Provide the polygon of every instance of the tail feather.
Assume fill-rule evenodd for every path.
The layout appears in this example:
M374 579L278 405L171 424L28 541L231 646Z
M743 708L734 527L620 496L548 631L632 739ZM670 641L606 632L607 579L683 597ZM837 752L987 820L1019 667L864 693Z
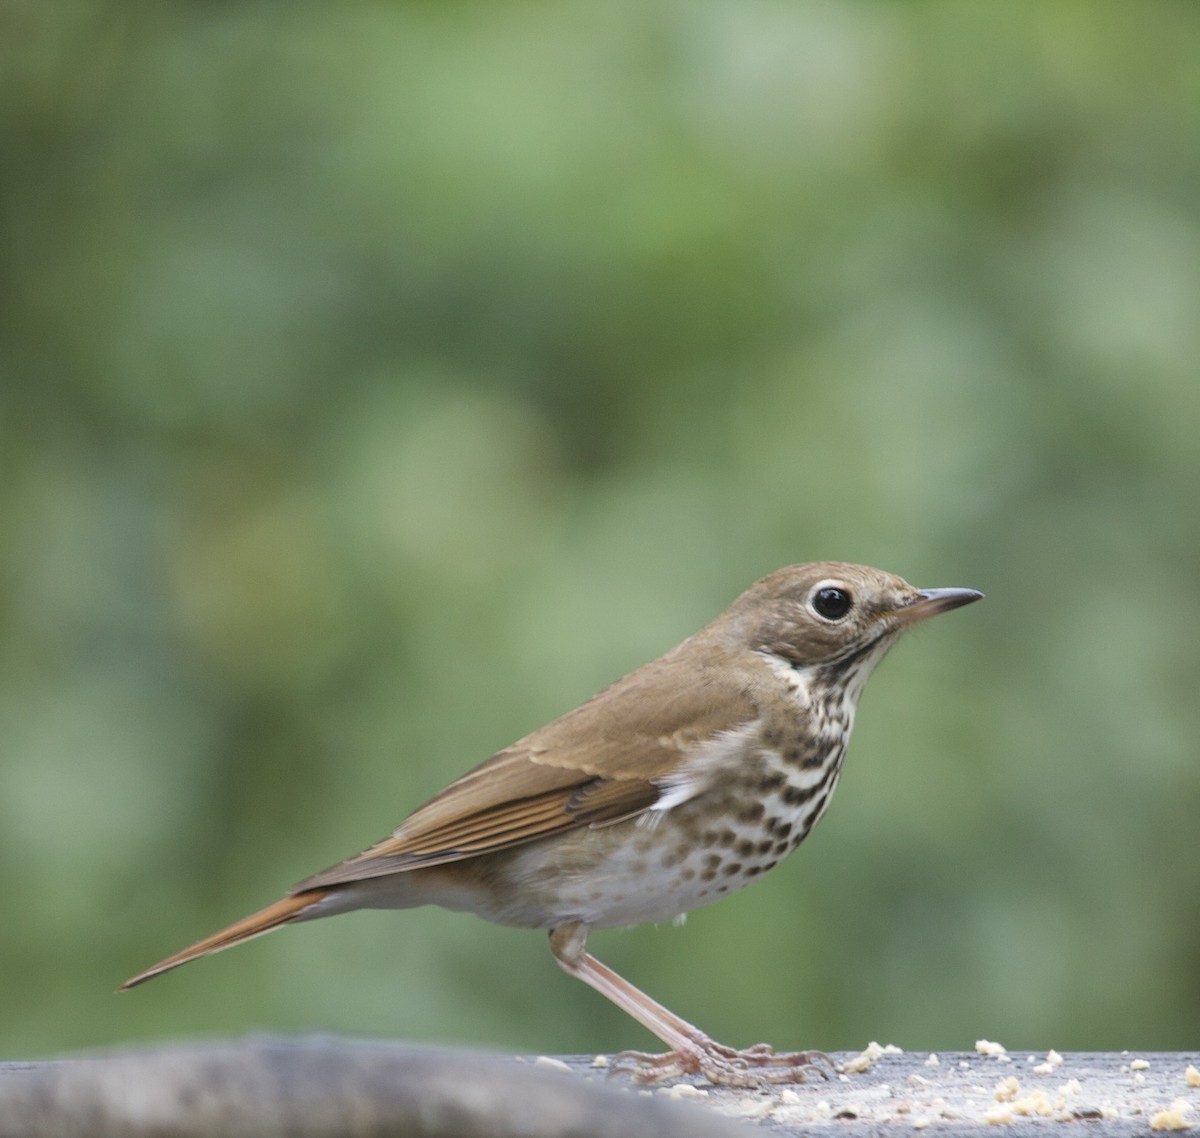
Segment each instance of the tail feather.
M327 896L333 890L315 889L288 896L168 957L122 984L119 990L126 990L199 957L220 951L266 933L298 917L307 909Z

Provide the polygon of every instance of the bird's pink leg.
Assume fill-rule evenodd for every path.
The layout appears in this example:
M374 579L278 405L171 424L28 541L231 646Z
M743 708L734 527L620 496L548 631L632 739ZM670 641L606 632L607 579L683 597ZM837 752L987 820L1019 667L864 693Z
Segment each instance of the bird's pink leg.
M809 1067L826 1074L816 1063L825 1062L833 1069L833 1062L821 1051L777 1053L765 1043L741 1051L722 1045L664 1007L585 951L588 926L576 922L553 929L550 935L551 949L561 967L611 1000L672 1050L658 1056L628 1050L617 1055L611 1070L630 1074L637 1082L656 1082L698 1073L713 1084L757 1087L762 1084L805 1081Z

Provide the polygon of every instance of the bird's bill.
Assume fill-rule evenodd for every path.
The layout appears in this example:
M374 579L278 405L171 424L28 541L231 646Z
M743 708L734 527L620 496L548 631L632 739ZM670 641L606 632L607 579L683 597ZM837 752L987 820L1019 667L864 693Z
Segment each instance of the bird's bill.
M939 614L975 602L985 595L977 590L962 588L936 588L920 590L916 599L912 603L894 611L891 615L905 625L913 624Z

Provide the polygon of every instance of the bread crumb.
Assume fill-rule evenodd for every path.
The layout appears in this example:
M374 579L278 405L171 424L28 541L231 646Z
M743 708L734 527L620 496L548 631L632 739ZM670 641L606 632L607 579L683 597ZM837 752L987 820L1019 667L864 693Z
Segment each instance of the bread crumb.
M686 1083L680 1083L670 1087L660 1089L658 1093L668 1098L678 1100L707 1098L709 1091Z
M780 1103L786 1105L795 1105L799 1104L803 1101L800 1095L789 1088L783 1090L780 1094L779 1099Z
M543 1055L541 1055L536 1058L534 1065L541 1068L566 1072L570 1073L571 1069L568 1064L559 1059Z
M1191 1107L1187 1100L1181 1098L1173 1101L1170 1106L1153 1114L1150 1119L1150 1126L1152 1130L1180 1130L1188 1128L1190 1124L1188 1117L1191 1111Z
M912 1073L907 1077L906 1082L911 1085L924 1088L932 1085L931 1081L916 1073Z
M861 1053L843 1064L842 1069L844 1073L863 1073L868 1070L875 1061L887 1052L888 1050L873 1040Z
M607 1068L609 1064L609 1060L607 1055L599 1054L593 1058L591 1065L594 1068Z
M1016 1098L1020 1091L1020 1086L1017 1078L1011 1076L997 1082L992 1093L998 1102L1010 1102Z
M1070 1079L1059 1087L1059 1094L1065 1097L1076 1095L1080 1093L1082 1089L1081 1083L1076 1079Z
M976 1040L975 1047L976 1052L982 1055L999 1059L1007 1059L1007 1052L1005 1047L996 1042L989 1041L985 1039Z
M925 1066L930 1067L936 1067L940 1065L940 1059L936 1053L931 1052L925 1061Z
M1044 1062L1034 1067L1034 1073L1041 1075L1047 1075L1053 1073L1053 1071L1063 1064L1063 1057L1056 1051L1052 1049L1047 1052L1046 1058Z
M1143 1071L1150 1068L1150 1062L1144 1059L1134 1059L1129 1065L1131 1070L1136 1071Z
M1138 1085L1143 1085L1145 1082L1145 1076L1141 1071L1134 1073L1133 1078L1134 1083Z
M1039 1089L1013 1103L1012 1108L1015 1113L1025 1116L1037 1115L1043 1117L1048 1117L1056 1111L1056 1105L1052 1103L1045 1091Z
M1189 1065L1186 1069L1185 1074L1186 1082L1188 1087L1195 1088L1200 1087L1200 1070L1193 1065Z
M1014 1121L1014 1116L1011 1108L1007 1106L999 1106L984 1112L983 1119L987 1125L996 1125L1009 1124Z

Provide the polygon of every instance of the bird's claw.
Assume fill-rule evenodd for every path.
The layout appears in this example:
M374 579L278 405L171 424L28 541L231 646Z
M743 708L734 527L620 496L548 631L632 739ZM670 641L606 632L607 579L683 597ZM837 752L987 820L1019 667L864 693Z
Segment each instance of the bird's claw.
M804 1082L812 1070L827 1079L836 1066L827 1054L819 1051L806 1051L777 1053L769 1044L758 1044L740 1051L707 1039L693 1047L659 1054L625 1051L618 1054L610 1065L610 1074L626 1074L639 1083L659 1083L696 1073L714 1085L754 1087L770 1084Z

